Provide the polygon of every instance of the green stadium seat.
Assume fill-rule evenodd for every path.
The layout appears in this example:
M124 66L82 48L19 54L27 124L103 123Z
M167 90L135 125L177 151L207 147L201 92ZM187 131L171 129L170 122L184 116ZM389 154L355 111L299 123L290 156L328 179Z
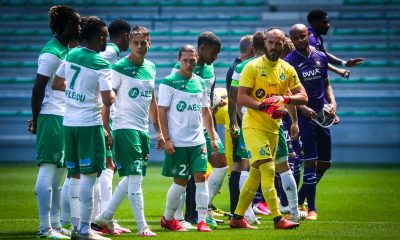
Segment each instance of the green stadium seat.
M400 5L400 0L344 0L343 4L346 5L360 6L369 5Z

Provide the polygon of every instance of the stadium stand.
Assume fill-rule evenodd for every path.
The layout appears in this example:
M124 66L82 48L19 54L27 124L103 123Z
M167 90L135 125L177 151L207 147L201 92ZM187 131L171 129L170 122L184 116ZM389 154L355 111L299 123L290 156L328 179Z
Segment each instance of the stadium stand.
M367 58L363 65L351 69L352 73L349 80L341 79L332 73L330 75L337 99L339 112L342 122L339 126L332 127L334 149L332 154L335 162L357 162L361 159L366 162L392 162L398 160L390 158L395 154L400 154L400 83L400 29L400 0L330 0L326 1L312 0L271 0L267 1L255 0L149 0L122 1L112 0L53 0L0 0L0 94L0 161L34 161L34 136L27 133L25 124L30 117L30 100L31 90L37 66L37 58L42 46L51 36L47 23L48 19L47 12L49 7L55 4L67 4L75 7L83 15L98 15L108 23L113 19L122 18L134 25L144 25L150 29L152 45L148 57L158 68L157 79L161 79L169 73L175 61L178 47L184 43L196 44L197 35L202 31L209 30L214 32L222 39L223 49L215 64L218 86L225 86L225 75L228 67L238 54L238 43L241 36L272 26L278 26L286 30L293 24L299 22L306 23L306 16L309 10L318 6L328 10L331 21L331 29L325 39L325 46L330 51L345 59L350 57L361 56ZM162 153L154 153L154 159L161 160Z

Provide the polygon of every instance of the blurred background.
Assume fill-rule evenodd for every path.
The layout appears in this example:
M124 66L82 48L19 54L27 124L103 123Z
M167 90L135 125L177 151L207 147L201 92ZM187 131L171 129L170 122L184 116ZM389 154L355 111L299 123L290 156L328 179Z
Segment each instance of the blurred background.
M225 87L225 77L229 66L239 54L239 41L242 36L274 26L280 27L287 32L290 26L296 23L308 24L306 18L308 12L316 7L328 11L331 28L325 37L325 47L328 51L345 60L356 57L365 57L364 64L351 68L350 80L344 79L331 72L330 79L336 96L341 124L331 127L333 148L332 159L334 163L392 163L399 164L400 148L400 0L264 0L163 0L159 1L149 0L68 0L62 1L40 0L0 0L0 163L35 163L35 136L27 132L27 122L31 115L30 104L31 91L37 68L37 59L43 45L52 37L48 24L48 10L52 5L67 4L78 10L81 16L97 15L108 23L116 19L126 19L132 26L143 25L151 31L151 46L147 58L157 65L157 83L170 72L176 60L178 48L183 44L197 45L197 35L203 31L213 31L221 38L223 47L215 63L217 79L217 87ZM164 154L154 150L154 132L151 128L152 144L151 161L162 161ZM219 126L218 130L222 139L226 132L223 126ZM125 56L127 51L120 55Z

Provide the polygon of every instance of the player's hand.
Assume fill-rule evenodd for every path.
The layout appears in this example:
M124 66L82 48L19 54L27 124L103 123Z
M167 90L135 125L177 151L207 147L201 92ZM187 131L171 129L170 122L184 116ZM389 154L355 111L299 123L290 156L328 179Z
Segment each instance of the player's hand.
M30 133L35 134L36 134L36 130L37 124L35 120L34 119L30 119L29 121L28 119L28 125L27 129Z
M328 112L333 115L337 114L336 113L336 111L337 105L333 103L329 103L331 104L328 104L329 109Z
M351 72L351 71L347 69L343 69L337 68L336 73L342 77L346 79L349 79Z
M163 150L165 145L165 141L162 133L157 133L156 139L157 137L157 143L155 147L157 151Z
M113 141L112 136L108 131L104 129L104 133L105 139L106 147L108 150L112 149Z
M345 66L348 67L352 67L363 63L364 59L365 58L353 58L355 59L350 59L346 62Z
M212 151L213 149L212 154L213 156L218 154L219 150L218 144L216 139L214 140L209 141L211 142Z
M239 138L240 133L240 129L238 125L234 124L232 124L231 126L230 124L229 132L232 138L236 139Z
M339 124L341 120L340 119L338 115L335 115L335 119L333 125L335 125Z
M288 96L273 96L268 98L267 98L263 100L262 104L269 105L282 105L290 103L290 97Z
M165 150L167 154L171 155L175 153L175 151L172 141L169 139L165 141Z
M312 119L317 117L317 115L312 109L308 107L303 105L303 106L300 107L300 111L303 117L305 117L307 119Z
M299 128L298 124L294 123L292 123L291 126L291 141L294 141L298 139L299 135Z

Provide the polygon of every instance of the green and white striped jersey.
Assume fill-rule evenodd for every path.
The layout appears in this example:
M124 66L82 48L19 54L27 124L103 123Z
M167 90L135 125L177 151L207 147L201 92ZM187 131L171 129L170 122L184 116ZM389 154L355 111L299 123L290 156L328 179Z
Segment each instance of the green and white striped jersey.
M254 59L255 58L250 58L244 61L243 61L236 66L234 72L232 76L232 81L231 86L238 87L239 87L240 75L247 63Z
M124 57L112 66L112 86L116 91L117 95L115 103L116 111L114 115L112 128L113 130L120 129L134 129L148 132L148 124L149 110L152 99L152 94L155 84L156 67L154 63L145 59L142 65L136 65L130 61L128 57Z
M61 44L57 39L53 38L45 44L41 51L40 55L38 59L38 66L37 73L41 75L49 77L49 80L46 86L45 92L45 96L43 100L40 113L43 114L52 114L62 116L64 115L65 107L64 93L62 91L54 90L51 88L54 77L56 72L62 61L69 52L69 48Z
M57 72L57 75L66 79L66 89L65 94L66 108L64 118L64 126L89 126L102 125L101 111L102 101L100 91L105 91L112 90L111 81L111 65L95 51L83 47L71 50Z
M173 72L163 80L159 87L158 105L161 106L169 107L168 115L168 125L169 135L175 147L187 147L200 145L206 142L203 132L202 108L210 106L209 98L207 95L207 91L205 81L194 73L191 79L186 79L177 72Z

